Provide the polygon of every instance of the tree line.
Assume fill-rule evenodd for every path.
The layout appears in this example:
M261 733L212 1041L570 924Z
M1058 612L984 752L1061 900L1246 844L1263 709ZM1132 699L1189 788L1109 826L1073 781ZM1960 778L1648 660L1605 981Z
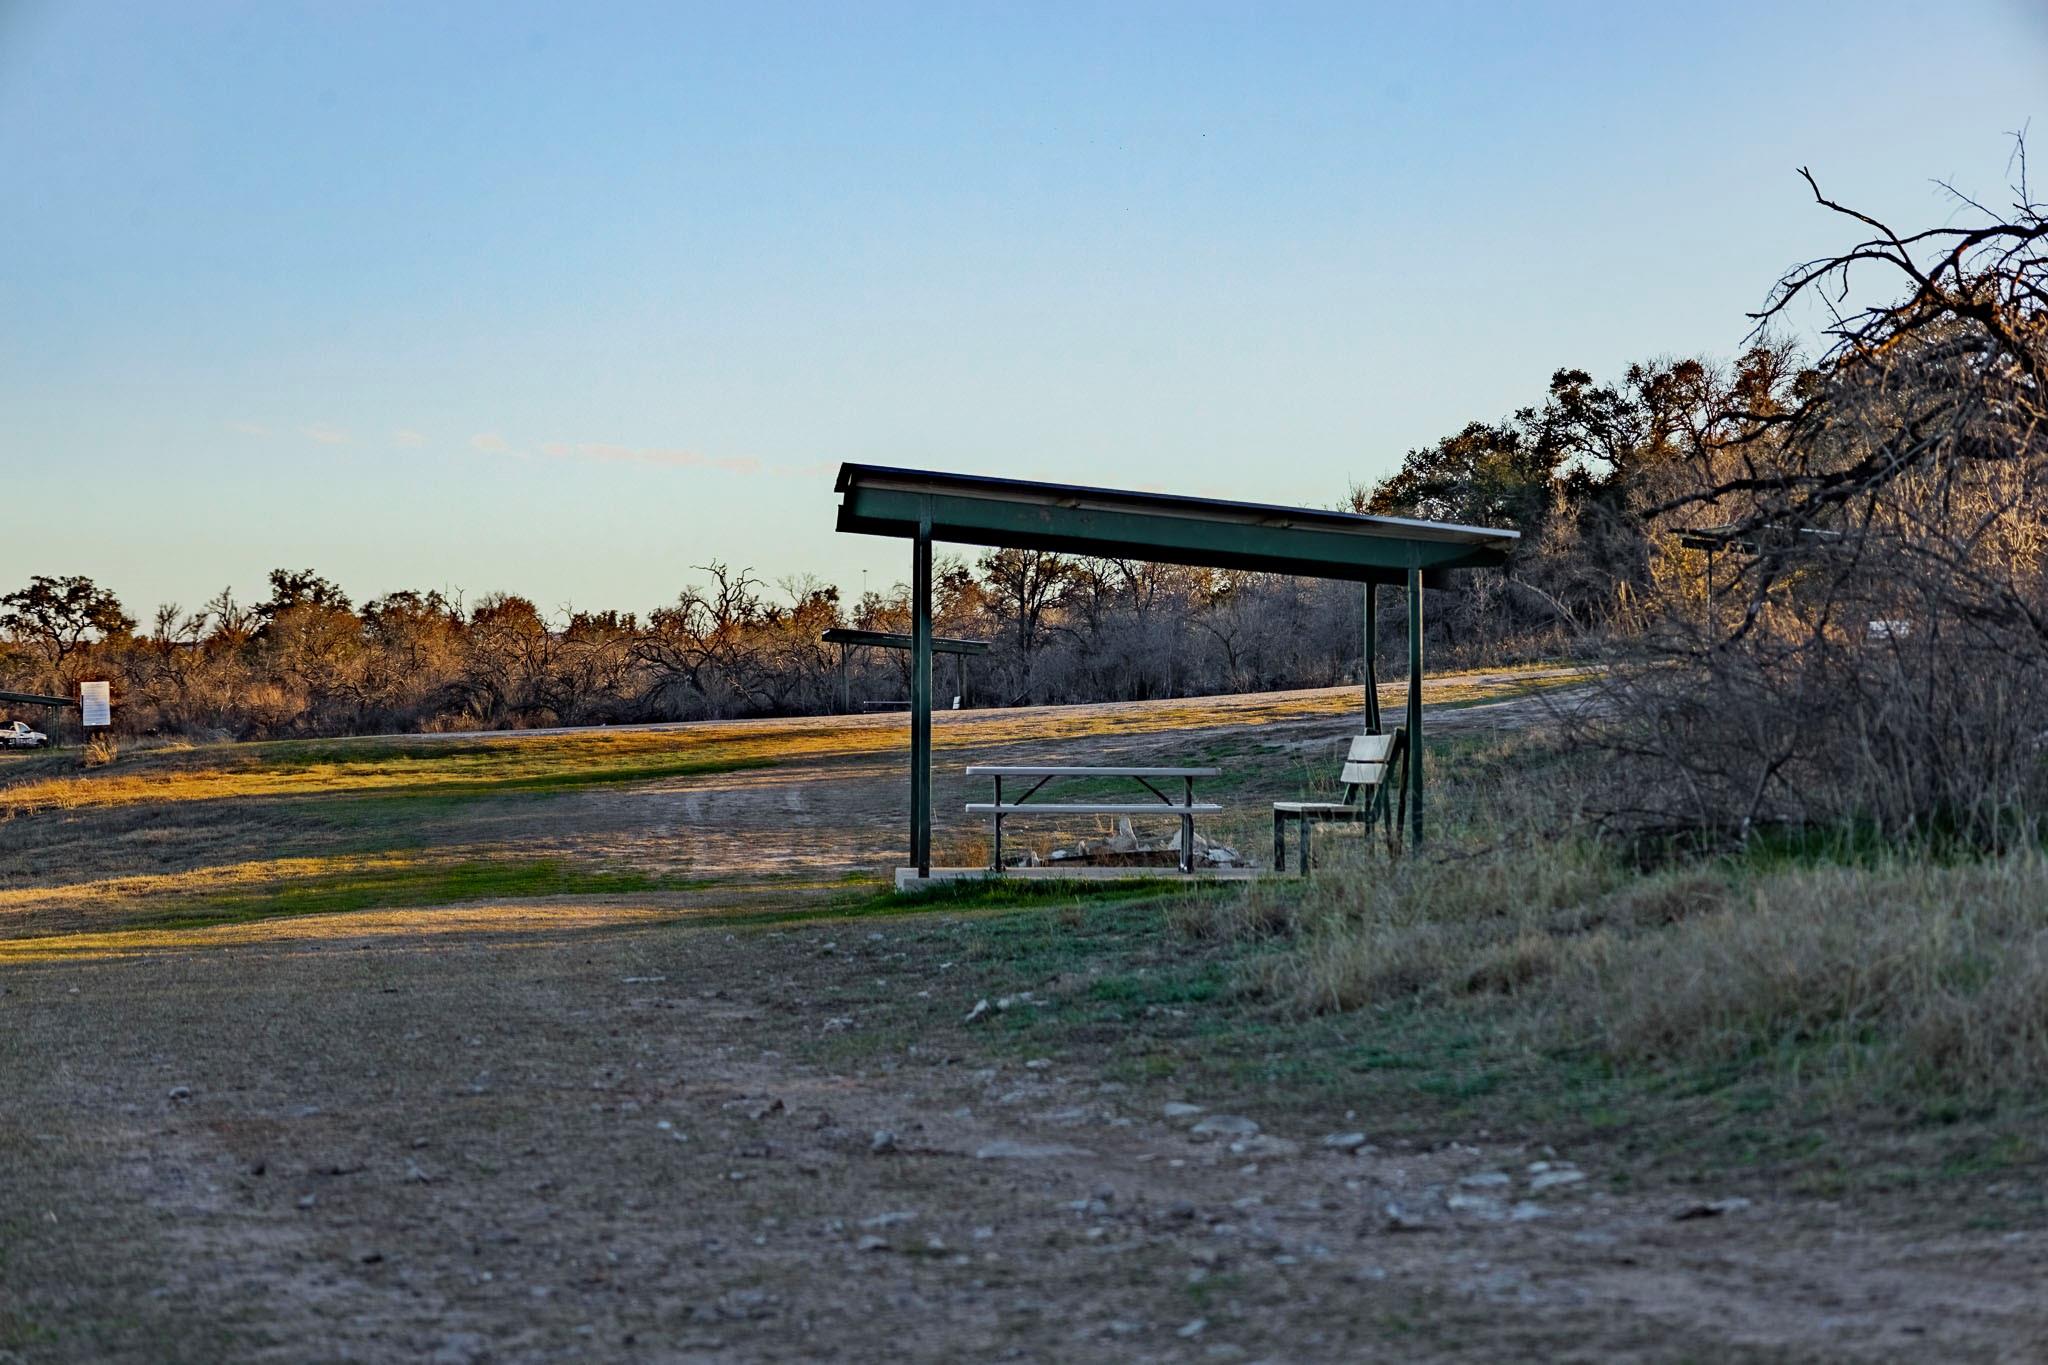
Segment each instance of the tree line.
M129 732L252 737L592 724L829 712L907 698L909 661L899 652L829 646L818 637L834 625L907 633L910 614L907 584L845 600L837 587L807 576L769 580L714 562L670 604L648 614L578 611L551 614L523 596L400 589L360 602L314 570L272 570L264 598L245 604L227 590L194 610L165 603L143 623L90 577L39 577L0 598L0 689L68 694L86 676L114 681L121 727ZM1521 530L1525 536L1506 569L1471 572L1430 593L1425 612L1431 664L1480 665L1558 655L1611 628L1654 579L1654 545L1631 512L1664 477L1725 438L1729 408L1779 405L1801 380L1787 349L1761 346L1727 367L1701 359L1642 363L1604 386L1579 369L1557 370L1542 401L1410 452L1392 476L1352 488L1337 507ZM1007 549L938 559L934 576L935 629L991 644L965 668L963 706L991 706L1176 697L1357 682L1363 602L1358 585L1276 575ZM1382 659L1404 667L1405 601L1394 591L1381 600ZM947 699L955 674L943 661L935 684Z

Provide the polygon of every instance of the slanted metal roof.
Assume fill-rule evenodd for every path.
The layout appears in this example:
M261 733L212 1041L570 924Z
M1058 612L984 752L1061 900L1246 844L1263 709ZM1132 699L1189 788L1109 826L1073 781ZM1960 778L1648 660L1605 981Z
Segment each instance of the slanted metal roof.
M1433 581L1443 570L1500 565L1520 534L1514 531L1325 510L847 463L841 466L835 489L843 495L836 526L840 531L913 538L927 515L934 541L1031 549L1370 582L1399 582L1409 569L1423 569Z
M57 708L76 708L78 704L77 699L10 692L0 692L0 703L23 705L33 705Z
M1798 543L1832 542L1844 539L1841 531L1826 528L1765 526L1744 531L1733 525L1722 525L1680 529L1677 534L1680 544L1687 548L1708 550L1732 548L1752 555L1760 553L1760 542L1767 536L1775 540L1772 548L1781 550Z
M830 628L823 631L821 637L822 642L910 651L913 647L913 638L910 634L872 631L852 628ZM990 642L982 640L933 636L930 644L934 653L968 655L980 655L989 652Z

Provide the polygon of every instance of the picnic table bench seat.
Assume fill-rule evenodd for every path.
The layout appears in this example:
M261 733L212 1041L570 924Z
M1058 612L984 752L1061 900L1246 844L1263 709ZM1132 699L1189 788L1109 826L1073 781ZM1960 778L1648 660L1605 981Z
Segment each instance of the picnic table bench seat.
M1223 808L1215 803L1116 803L1112 802L1090 803L1019 802L1000 803L967 803L966 812L979 814L1010 813L1021 811L1076 814L1137 815L1168 813L1217 813Z

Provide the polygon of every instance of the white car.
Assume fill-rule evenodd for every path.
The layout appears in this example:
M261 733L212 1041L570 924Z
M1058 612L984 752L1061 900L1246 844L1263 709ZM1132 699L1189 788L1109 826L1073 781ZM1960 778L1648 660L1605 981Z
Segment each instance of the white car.
M47 735L31 728L24 722L15 721L0 725L0 747L11 748L35 748L47 745L49 741Z

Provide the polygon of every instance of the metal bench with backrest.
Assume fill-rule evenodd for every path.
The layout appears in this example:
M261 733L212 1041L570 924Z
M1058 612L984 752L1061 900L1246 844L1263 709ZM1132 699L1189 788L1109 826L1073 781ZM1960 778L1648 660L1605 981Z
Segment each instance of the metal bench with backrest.
M1352 740L1340 775L1345 790L1340 802L1277 802L1273 804L1274 871L1281 871L1286 866L1285 829L1289 820L1299 824L1298 855L1300 873L1306 875L1311 869L1312 829L1317 822L1365 823L1369 832L1373 823L1386 813L1390 801L1389 780L1401 788L1402 812L1396 813L1389 829L1398 830L1405 807L1405 787L1399 782L1407 749L1406 727L1398 727L1389 733L1356 735Z

